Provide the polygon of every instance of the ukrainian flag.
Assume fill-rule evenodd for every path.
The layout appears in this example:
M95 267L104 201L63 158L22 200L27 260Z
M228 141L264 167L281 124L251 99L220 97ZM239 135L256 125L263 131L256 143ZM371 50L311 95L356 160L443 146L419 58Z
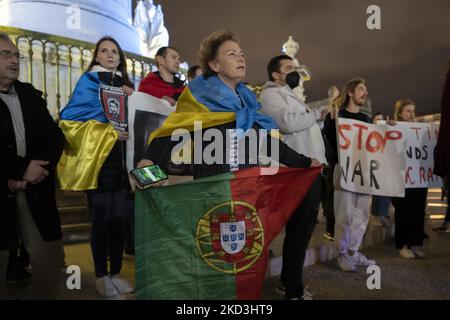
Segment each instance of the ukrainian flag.
M269 131L278 127L272 118L259 113L261 106L254 93L241 82L234 91L229 87L217 76L206 77L198 77L187 86L181 95L177 103L176 111L170 114L161 127L153 132L150 136L148 140L149 145L157 139L163 139L169 137L173 134L176 129L184 129L190 132L194 132L195 128L195 122L200 121L203 129L215 127L235 121L235 129L242 129L241 134L252 128L255 122L265 129ZM176 162L191 163L193 146L192 141L188 141L187 144L182 147L179 152L171 155L171 161ZM271 131L272 136L279 138L278 130ZM155 157L163 156L161 159L165 159L164 155L155 154ZM166 145L166 142L163 140L159 145Z
M118 135L103 113L99 95L100 83L98 72L87 72L81 77L76 86L70 101L61 113L60 127L65 135L66 142L62 156L57 166L57 179L59 187L63 190L79 191L96 189L98 180L99 173L105 161L117 140Z
M224 83L219 77L215 76L205 78L201 76L192 81L185 89L178 100L176 111L170 114L162 126L162 127L152 133L149 139L149 144L156 138L165 137L170 136L174 130L182 128L191 132L194 131L194 122L198 121L202 121L202 129L210 128L235 121L237 129L242 129L244 132L253 127L254 121L267 130L276 129L277 126L273 119L257 112L261 107L256 98L255 94L242 83L237 86L235 92Z

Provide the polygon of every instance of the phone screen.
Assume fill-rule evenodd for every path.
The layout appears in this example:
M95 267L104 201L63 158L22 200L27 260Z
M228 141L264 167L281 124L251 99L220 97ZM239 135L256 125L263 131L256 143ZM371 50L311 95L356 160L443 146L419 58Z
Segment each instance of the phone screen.
M134 169L131 171L132 175L136 178L137 182L143 187L148 186L154 183L164 180L168 179L167 175L161 170L159 166L155 165L150 166Z

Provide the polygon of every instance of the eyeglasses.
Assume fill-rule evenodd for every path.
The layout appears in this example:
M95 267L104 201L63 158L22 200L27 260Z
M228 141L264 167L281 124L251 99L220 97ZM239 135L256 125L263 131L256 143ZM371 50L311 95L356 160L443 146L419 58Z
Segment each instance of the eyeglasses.
M20 52L16 51L3 50L1 51L0 52L0 57L7 58L7 59L13 57L13 56L17 58L19 60L23 60L24 58L25 57L21 55Z

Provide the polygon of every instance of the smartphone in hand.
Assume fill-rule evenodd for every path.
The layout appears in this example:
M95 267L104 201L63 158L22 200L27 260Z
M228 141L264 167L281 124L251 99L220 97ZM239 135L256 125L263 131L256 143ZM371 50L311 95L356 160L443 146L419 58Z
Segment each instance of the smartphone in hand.
M158 182L169 179L168 177L161 169L158 165L152 165L134 169L130 172L136 181L136 182L141 189L145 189Z

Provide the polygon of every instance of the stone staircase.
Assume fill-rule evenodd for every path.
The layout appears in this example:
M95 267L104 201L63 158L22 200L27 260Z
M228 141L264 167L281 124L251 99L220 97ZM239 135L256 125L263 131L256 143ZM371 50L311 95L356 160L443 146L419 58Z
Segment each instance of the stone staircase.
M426 217L432 227L441 224L445 218L446 209L448 205L447 202L442 200L442 192L440 188L430 188L428 191L428 198L427 215Z
M61 223L62 227L63 239L62 238L64 244L83 242L88 241L90 237L91 224L90 224L88 208L87 209L86 195L82 192L77 192L63 191L56 189L56 199L58 210L60 214Z
M430 189L432 188L428 189L428 197L427 218L428 218L435 222L435 221L444 220L445 212L447 209L447 205L448 207L446 200L442 201L442 192L440 188L438 188Z

